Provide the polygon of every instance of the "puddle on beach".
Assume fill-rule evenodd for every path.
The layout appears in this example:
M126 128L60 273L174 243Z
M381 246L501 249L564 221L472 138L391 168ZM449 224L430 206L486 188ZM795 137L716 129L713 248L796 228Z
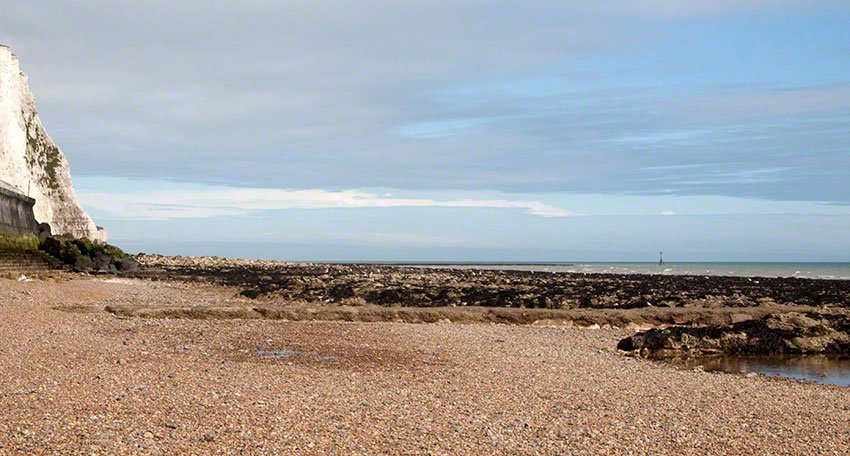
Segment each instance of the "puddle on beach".
M850 358L844 357L831 357L819 355L811 355L799 356L783 355L781 356L714 356L691 358L683 360L685 365L690 368L701 366L707 371L718 371L734 373L756 373L771 376L777 376L833 385L850 386Z
M265 359L271 359L288 358L300 354L304 354L304 353L291 350L276 350L272 351L259 351L256 353Z
M111 278L107 279L100 279L99 281L104 283L117 284L132 284L135 282L134 281L130 279L118 278Z

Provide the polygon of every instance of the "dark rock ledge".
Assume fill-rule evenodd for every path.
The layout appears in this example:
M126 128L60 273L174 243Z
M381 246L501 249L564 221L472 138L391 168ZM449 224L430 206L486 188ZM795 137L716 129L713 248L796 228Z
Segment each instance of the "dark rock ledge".
M850 354L850 315L843 313L805 313L791 312L767 315L761 318L744 321L727 326L689 327L675 326L662 329L656 328L638 333L619 342L618 349L643 357L698 356L716 354L740 354L763 355L794 354Z

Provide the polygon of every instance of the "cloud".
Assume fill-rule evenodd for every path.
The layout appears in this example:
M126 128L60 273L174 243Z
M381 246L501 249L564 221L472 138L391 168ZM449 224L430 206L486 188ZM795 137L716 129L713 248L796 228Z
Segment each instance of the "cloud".
M363 1L215 2L143 0L135 2L45 0L37 2L10 2L0 16L0 39L20 55L48 131L67 154L74 176L117 176L245 187L312 189L389 188L407 190L493 190L511 194L555 192L656 194L661 192L825 201L850 199L847 156L850 95L846 37L847 1L826 24L801 15L843 3L758 0L699 2L660 0L577 2L466 1L406 2ZM767 167L795 169L743 184L736 174ZM160 213L188 214L190 209L162 206ZM229 208L203 209L228 214Z
M679 185L698 185L702 186L711 185L727 185L731 184L742 185L748 185L780 182L782 174L792 170L792 168L767 168L763 169L744 170L732 172L713 173L694 180L678 180L667 182Z
M210 189L124 193L80 192L79 196L83 205L100 210L118 218L131 219L157 220L244 216L263 211L298 209L337 209L406 207L520 209L531 215L543 217L563 217L576 215L568 211L536 201L496 199L464 199L442 200L423 198L402 198L353 190L331 191L318 189L308 190L295 190L252 188L217 188Z
M356 232L350 233L346 232L326 237L328 239L334 241L354 242L359 244L379 246L394 245L399 245L407 247L444 247L467 248L487 248L498 247L498 245L493 243L484 242L480 239L473 239L460 236L435 235L412 233L380 232Z

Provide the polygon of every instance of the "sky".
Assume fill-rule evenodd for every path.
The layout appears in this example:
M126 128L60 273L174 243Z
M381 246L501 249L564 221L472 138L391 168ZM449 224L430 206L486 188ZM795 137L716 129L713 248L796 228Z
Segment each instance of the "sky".
M68 158L77 193L85 209L109 232L110 242L132 252L322 261L654 261L661 249L667 261L850 261L850 3L843 1L719 0L711 2L659 0L573 2L555 1L270 1L32 1L1 0L0 43L10 46L26 72L46 129Z

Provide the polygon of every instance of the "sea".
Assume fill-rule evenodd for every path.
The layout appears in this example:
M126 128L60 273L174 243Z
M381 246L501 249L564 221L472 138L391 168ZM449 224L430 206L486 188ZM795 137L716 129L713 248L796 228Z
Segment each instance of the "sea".
M850 358L844 357L817 355L774 355L766 356L729 355L725 356L709 356L692 358L685 361L685 365L691 368L700 366L707 371L718 371L732 373L748 373L752 372L768 376L777 376L812 382L845 386L850 386Z
M850 262L830 262L826 263L804 262L799 263L787 262L672 262L661 265L656 262L588 262L514 263L471 263L459 262L455 263L403 263L408 266L435 268L530 271L546 273L591 273L636 274L685 275L710 276L767 277L788 277L817 279L850 280Z

